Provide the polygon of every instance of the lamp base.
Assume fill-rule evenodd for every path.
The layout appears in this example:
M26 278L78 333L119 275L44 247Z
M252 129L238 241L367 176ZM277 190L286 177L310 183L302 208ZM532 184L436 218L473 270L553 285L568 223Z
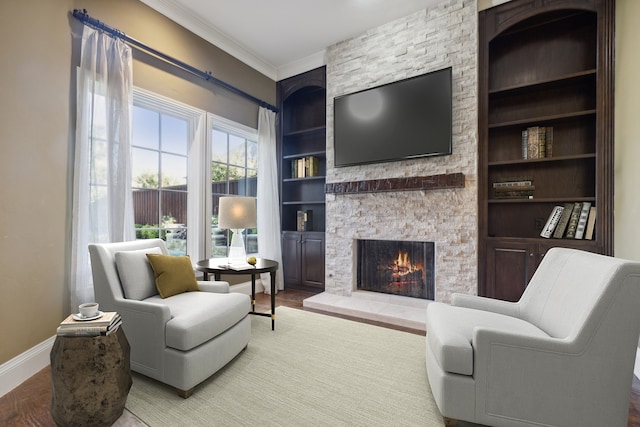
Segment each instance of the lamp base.
M246 264L246 252L243 238L242 233L245 229L233 229L231 242L229 248L228 258L229 264L233 265L242 264Z

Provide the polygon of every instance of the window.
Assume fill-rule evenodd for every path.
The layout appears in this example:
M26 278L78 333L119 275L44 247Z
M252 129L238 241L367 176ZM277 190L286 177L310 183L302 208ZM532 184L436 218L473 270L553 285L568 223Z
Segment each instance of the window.
M170 253L176 255L184 255L188 253L188 232L191 225L188 213L189 198L196 196L190 194L188 183L189 160L188 156L195 132L195 124L198 116L202 113L176 103L136 89L134 93L134 104L132 118L132 188L136 235L137 239L160 238L165 240Z
M193 260L215 257L226 257L229 232L218 228L217 216L220 197L226 195L256 196L257 186L257 130L239 124L157 95L135 88L132 121L132 187L136 234L137 239L160 238L164 240L170 253L176 255L190 255ZM248 253L257 253L257 229L251 229L244 232L245 245Z
M257 131L213 115L209 115L210 130L211 174L211 200L212 204L211 229L211 257L225 257L227 253L227 244L230 238L229 231L218 228L218 222L219 200L221 196L229 195L256 196L257 188ZM257 229L245 230L243 237L247 253L257 253Z

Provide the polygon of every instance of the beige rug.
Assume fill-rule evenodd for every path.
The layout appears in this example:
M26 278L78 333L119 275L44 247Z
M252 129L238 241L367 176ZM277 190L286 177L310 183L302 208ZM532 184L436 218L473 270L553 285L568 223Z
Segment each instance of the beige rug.
M248 347L227 366L196 388L190 399L181 399L170 387L136 374L126 408L150 426L440 426L444 424L434 401L427 382L425 363L425 337L290 308L279 307L277 311L276 330L271 332L269 318L252 316L252 336Z

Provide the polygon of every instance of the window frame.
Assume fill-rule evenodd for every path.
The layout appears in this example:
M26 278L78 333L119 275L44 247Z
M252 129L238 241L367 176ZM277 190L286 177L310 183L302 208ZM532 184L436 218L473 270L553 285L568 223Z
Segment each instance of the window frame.
M207 167L207 181L210 186L211 180L211 163L213 162L212 143L212 133L214 129L252 141L258 144L258 129L235 122L231 120L212 113L207 113L207 124L206 159L208 160ZM211 189L208 185L207 189L205 214L207 218L211 219L213 214L213 202ZM205 253L207 258L213 257L213 250L211 242L211 226L206 234L207 238L205 244ZM259 171L256 163L256 178L260 172ZM246 244L246 235L245 237L245 246Z
M205 144L201 129L206 119L206 112L202 110L172 99L134 86L133 91L133 104L138 107L145 108L153 111L186 120L188 124L187 169L187 237L186 254L199 259L204 252L203 247L203 239L200 232L202 216L198 207L198 200L202 194L200 180L198 176L201 170L199 153Z
M186 120L188 124L187 175L187 241L186 252L191 258L194 265L197 260L212 258L211 240L212 194L211 188L212 134L213 128L258 143L258 129L254 128L189 105L176 100L138 87L133 87L133 104L139 107L146 108L162 114L168 114ZM255 170L259 173L257 164Z

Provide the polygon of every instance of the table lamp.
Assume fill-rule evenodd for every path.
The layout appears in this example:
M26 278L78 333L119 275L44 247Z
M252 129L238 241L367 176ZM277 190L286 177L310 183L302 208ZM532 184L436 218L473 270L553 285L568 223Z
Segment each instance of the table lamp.
M221 229L230 229L232 232L232 237L228 252L229 264L246 264L246 254L242 231L248 228L255 228L257 224L256 213L256 200L254 197L234 196L220 197L218 224Z

